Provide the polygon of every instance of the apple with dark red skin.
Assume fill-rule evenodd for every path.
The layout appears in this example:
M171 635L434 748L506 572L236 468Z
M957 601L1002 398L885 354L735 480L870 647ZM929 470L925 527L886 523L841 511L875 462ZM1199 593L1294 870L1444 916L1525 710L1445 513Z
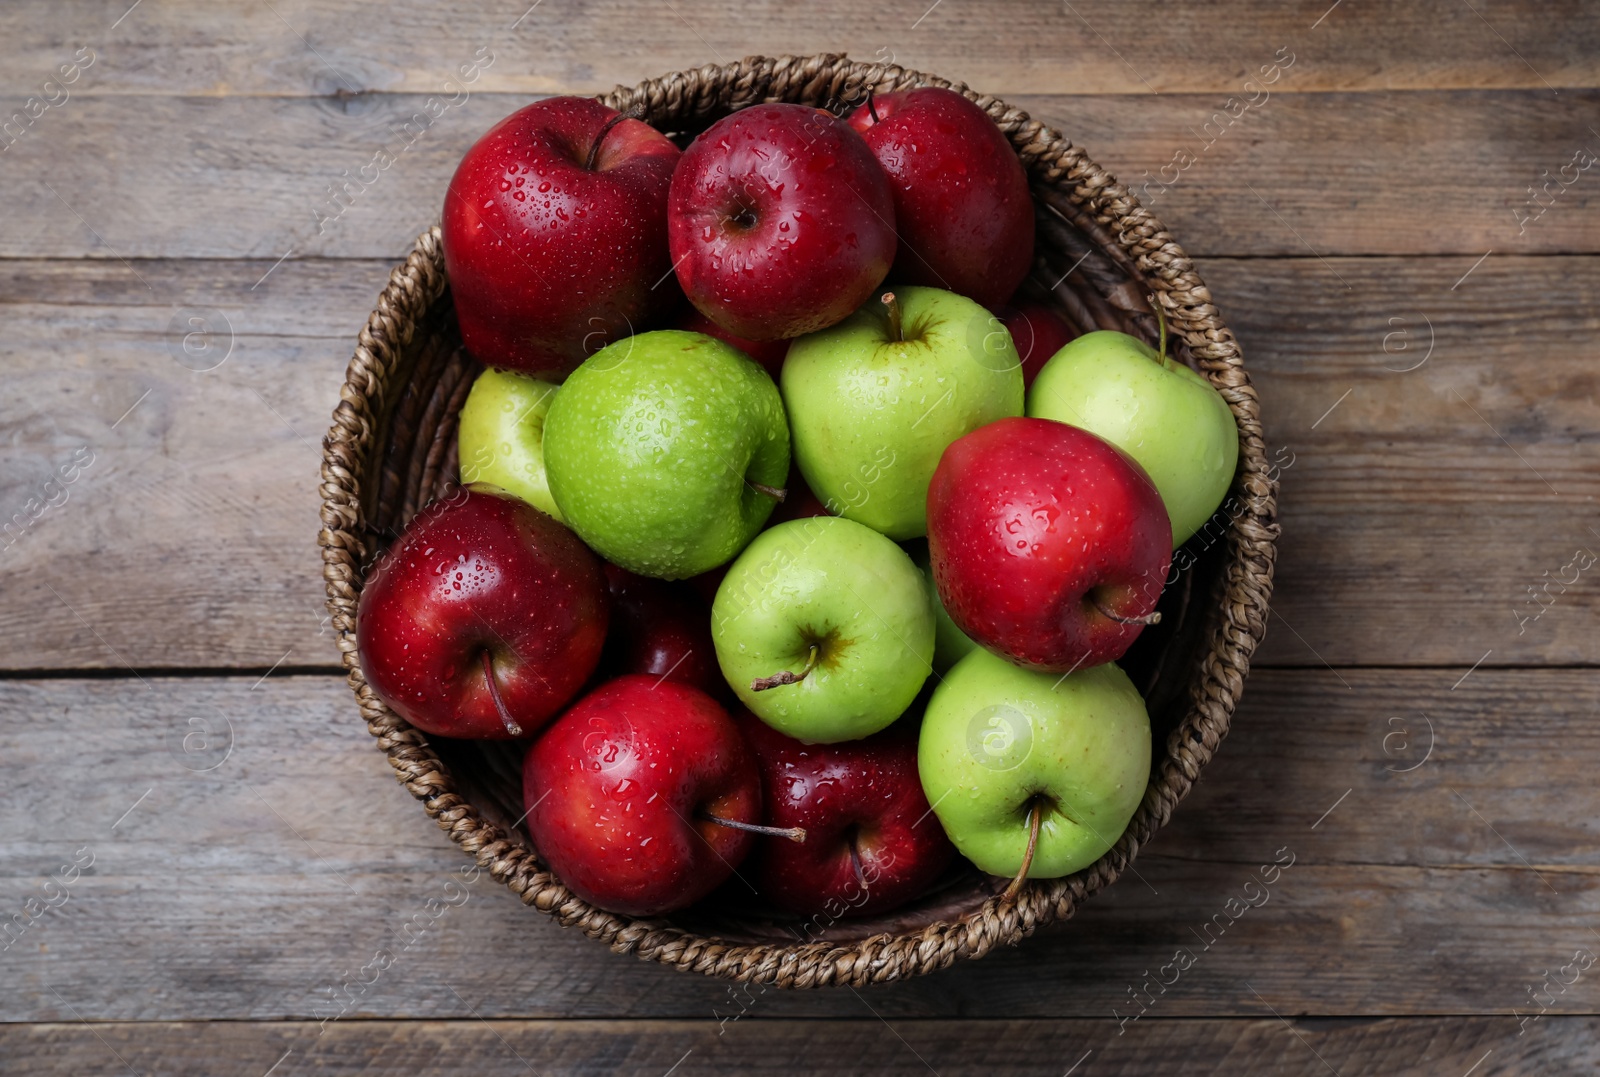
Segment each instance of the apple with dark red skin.
M977 643L1021 666L1059 674L1120 658L1145 626L1160 619L1154 611L1171 561L1171 525L1157 488L1134 460L1105 440L1069 424L1032 418L1007 418L987 425L954 442L943 454L928 491L928 538L931 563L940 601L956 626Z
M372 570L359 597L356 643L366 681L389 707L420 730L452 737L501 739L533 733L563 707L596 668L607 631L607 600L600 562L572 532L536 508L491 486L466 487L422 510Z
M768 527L792 520L829 515L833 515L806 483L797 466L793 462L785 485L786 497L774 510L768 522Z
M1040 303L1025 303L1017 307L1003 306L994 311L1010 334L1021 361L1025 387L1030 386L1041 369L1059 350L1078 336L1051 307Z
M786 736L746 713L739 725L757 758L762 776L766 825L804 828L805 842L763 837L752 859L757 889L775 905L800 915L866 915L899 906L921 894L949 866L955 851L924 796L917 766L917 725L903 721L862 740L812 746Z
M726 691L710 634L710 608L693 586L639 576L607 562L604 567L611 599L610 629L601 666L614 675L638 674L678 681L715 695Z
M753 341L740 337L718 325L692 306L688 306L673 326L682 330L701 333L720 339L743 352L763 367L774 380L778 379L789 345L789 340Z
M748 106L715 123L689 146L673 176L670 195L669 234L671 259L683 291L699 312L729 332L752 342L793 338L838 323L871 297L893 264L896 248L895 219L888 177L861 137L829 112L794 104L774 103Z
M682 908L706 895L730 877L751 848L761 815L761 785L753 757L729 714L708 695L692 687L645 675L619 677L588 694L547 729L528 751L523 768L527 828L540 857L575 895L620 915L652 916Z
M727 574L732 562L722 565L683 581L693 588L706 604L708 609L713 601L723 579ZM781 503L778 508L782 508Z
M1034 211L1025 171L1009 140L983 110L956 91L931 86L872 97L849 116L848 123L863 136L891 179L900 249L892 274L893 280L951 290L991 308L1008 301L1033 265Z
M680 150L661 133L590 98L555 97L527 106L498 122L467 151L448 187L441 223L446 266L464 345L484 363L557 381L606 344L629 335L669 312L678 299L671 286L659 287L672 270L667 255L667 195Z

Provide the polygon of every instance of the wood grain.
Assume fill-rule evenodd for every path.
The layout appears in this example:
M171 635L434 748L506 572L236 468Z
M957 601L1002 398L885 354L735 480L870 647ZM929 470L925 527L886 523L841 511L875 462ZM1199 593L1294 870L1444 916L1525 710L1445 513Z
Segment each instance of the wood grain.
M0 1027L0 1046L13 1073L110 1072L120 1063L140 1073L211 1076L220 1057L283 1074L314 1072L335 1077L401 1069L453 1077L560 1073L565 1077L609 1075L817 1074L904 1077L1062 1074L1077 1064L1079 1077L1144 1077L1158 1073L1189 1072L1259 1077L1320 1073L1380 1073L1388 1077L1456 1077L1478 1064L1473 1077L1588 1075L1600 1062L1600 1023L1589 1017L1550 1017L1521 1037L1508 1017L1451 1017L1424 1019L1213 1019L1141 1023L1119 1037L1115 1023L1102 1021L898 1020L888 1023L865 1016L847 1021L791 1022L751 1019L721 1027L706 1021L367 1021L326 1026L306 1023L79 1023Z
M1575 172L1572 157L1585 148L1600 155L1600 127L1592 131L1600 91L1586 90L1548 91L1275 94L1216 136L1204 127L1223 103L1215 97L1177 94L1007 98L1067 135L1142 196L1192 255L1309 256L1446 253L1459 258L1458 277L1488 249L1503 254L1600 252L1600 169ZM413 120L429 99L415 94L344 97L81 97L48 111L0 157L0 173L11 198L0 228L0 257L214 258L393 257L437 217L447 183L465 149L490 125L525 102L522 96L477 92L434 119ZM1552 183L1543 217L1525 224L1530 185L1554 180L1566 164L1572 184ZM372 165L380 151L396 157L386 169ZM330 199L348 182L344 209Z
M0 878L8 916L49 895L44 880L65 864L93 856L65 903L23 930L0 959L9 990L0 995L0 1021L72 1021L63 999L94 1020L246 1019L416 1017L705 1018L737 1012L724 984L620 956L536 913L488 878L449 887L467 862L395 781L338 677L271 677L0 681L0 756L10 765L11 794L0 806ZM1130 992L1158 973L1173 986L1145 1005L1147 1018L1264 1014L1263 998L1280 1013L1399 1015L1529 1012L1525 987L1585 949L1599 954L1600 852L1589 824L1600 805L1586 762L1595 756L1597 689L1589 671L1476 671L1453 692L1447 671L1258 671L1234 730L1196 792L1121 881L1066 923L978 962L867 994L886 1017L1105 1018L1135 1014ZM848 992L783 993L774 988L743 1002L752 1017L861 1017L861 1000ZM1600 1003L1594 975L1585 973L1554 1002L1551 1013L1592 1012ZM1158 971L1183 949L1193 960L1177 979ZM1259 865L1292 862L1262 890ZM1420 713L1429 715L1435 740L1429 754Z
M1600 20L1590 6L1571 0L1542 7L1537 27L1521 19L1515 4L1433 1L1407 5L1350 5L1243 0L1224 7L1079 0L1071 4L1003 0L885 5L684 0L661 5L602 0L581 5L500 3L446 10L429 5L394 4L380 20L362 3L289 0L223 11L200 0L172 0L127 14L115 4L65 14L44 0L7 3L0 26L0 94L28 95L77 46L91 44L103 57L82 92L98 94L311 95L337 92L433 92L484 44L499 57L484 77L485 89L517 93L598 92L662 73L759 53L800 55L846 49L858 59L882 59L964 80L997 93L1231 93L1281 46L1305 56L1304 84L1317 89L1546 88L1600 85Z
M1586 972L1534 1023L1530 987L1581 949L1600 954L1596 808L1596 575L1529 597L1600 536L1594 337L1600 326L1600 171L1587 170L1532 221L1529 190L1600 141L1600 8L1579 1L1425 0L1410 5L1242 0L1221 4L921 0L912 6L712 0L463 5L294 0L224 7L199 0L81 4L15 0L0 6L0 122L18 115L79 48L96 57L59 102L0 136L0 371L0 751L9 784L0 808L0 920L48 899L47 880L77 857L94 856L69 895L0 952L0 1068L9 1073L624 1073L1151 1074L1591 1074L1600 1068L1599 972ZM747 994L610 953L478 880L459 909L437 904L464 860L393 780L337 677L285 675L331 664L315 544L317 449L351 344L392 264L431 220L461 151L497 118L541 94L583 92L750 53L827 52L897 61L1006 97L1065 132L1142 195L1193 255L1244 347L1284 482L1273 624L1229 740L1177 816L1117 886L1041 937L941 975L862 994ZM319 225L333 185L408 139L395 132L466 63L493 53L476 82L345 211ZM1264 63L1296 57L1266 100L1209 144L1198 133ZM1197 935L1280 848L1297 862L1208 949ZM1185 946L1197 960L1132 1022L1132 994ZM366 986L359 971L386 947L399 958Z
M1294 464L1283 469L1280 508L1284 528L1265 661L1346 664L1429 664L1491 662L1594 662L1600 655L1592 629L1600 590L1589 576L1563 570L1579 548L1600 551L1600 519L1596 513L1600 380L1587 343L1600 328L1600 263L1566 258L1506 259L1495 253L1461 282L1462 267L1444 259L1265 262L1212 260L1200 266L1243 347L1262 398L1267 444Z
M1452 293L1460 268L1446 259L1346 259L1333 266L1350 292L1317 259L1205 260L1200 267L1241 342L1263 400L1269 455L1284 466L1276 612L1260 663L1470 666L1492 649L1488 664L1594 663L1600 656L1592 626L1599 587L1593 572L1535 602L1526 594L1568 564L1576 547L1599 543L1596 376L1588 344L1600 325L1600 260L1584 257L1530 259L1493 255ZM96 459L34 523L1 536L0 600L0 669L318 666L334 663L316 547L318 446L355 336L388 273L386 261L239 262L139 262L136 275L118 262L0 261L0 296L9 329L0 342L10 390L0 405L0 522L22 515L53 473L86 446ZM212 319L210 338L188 318Z

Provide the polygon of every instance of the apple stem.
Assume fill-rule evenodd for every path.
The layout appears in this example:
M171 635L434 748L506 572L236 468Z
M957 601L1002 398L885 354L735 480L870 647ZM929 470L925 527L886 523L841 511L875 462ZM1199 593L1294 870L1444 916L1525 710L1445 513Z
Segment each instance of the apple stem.
M904 340L903 331L902 312L900 304L893 292L886 292L880 298L880 302L886 307L889 324L891 341L899 342Z
M1158 624L1161 619L1160 611L1154 611L1148 615L1130 618L1121 616L1107 609L1096 600L1091 600L1092 605L1103 616L1120 624L1127 625L1141 625L1146 626Z
M852 834L848 847L853 870L857 883L864 891L869 889L860 857L857 842L858 835Z
M868 109L874 125L882 121L876 110L873 91L869 89L868 93L867 104Z
M751 691L759 692L800 682L816 667L820 649L815 643L810 646L807 660L802 670L797 673L785 670L768 677L754 679L751 683Z
M751 824L725 818L706 812L701 812L700 817L715 824L734 829L767 836L783 838L802 844L806 839L807 833L803 827L781 828Z
M1029 836L1023 860L1018 872L1002 894L1002 902L1009 901L1015 898L1026 880L1035 855L1042 822L1042 805L1036 798L1031 809L1029 819Z
M1158 361L1162 366L1167 366L1167 326L1164 318L1163 309L1155 294L1151 293L1146 297L1157 319L1159 336L1158 351Z
M620 113L606 122L597 134L590 148L585 165L585 170L594 171L601 148L604 139L611 129L624 120L631 118L627 113Z
M523 731L510 714L499 692L495 675L492 659L489 651L485 649L482 653L482 661L486 677L489 692L504 726L512 736L521 736Z
M750 482L751 488L762 494L771 498L780 503L786 499L787 493L786 489L763 484Z

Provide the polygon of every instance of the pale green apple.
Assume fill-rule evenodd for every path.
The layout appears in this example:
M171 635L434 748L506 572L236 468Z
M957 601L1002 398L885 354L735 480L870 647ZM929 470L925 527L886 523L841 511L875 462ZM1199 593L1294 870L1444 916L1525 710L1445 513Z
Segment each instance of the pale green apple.
M543 441L546 416L557 388L555 384L513 372L492 369L487 369L476 379L460 412L458 438L461 480L464 485L481 482L498 486L561 521L561 514L550 492L545 466Z
M1089 866L1114 846L1146 793L1151 759L1151 729L1144 703L1128 677L1115 664L1107 663L1063 676L1022 669L980 648L955 665L933 693L923 720L918 751L919 776L930 804L957 849L985 873L1013 877L1023 865L1033 808L1041 810L1040 838L1027 876L1031 878L1058 878Z
M1056 420L1086 429L1122 449L1143 467L1160 493L1171 523L1174 549L1193 535L1218 508L1231 485L1238 458L1239 434L1228 404L1204 376L1133 337L1114 331L1095 331L1072 340L1045 364L1028 392L1027 415Z
M781 377L796 461L809 486L830 510L899 540L926 533L926 500L930 479L946 447L960 437L997 419L1022 415L1024 402L1023 376L1016 350L1003 324L978 303L953 293L926 287L895 288L899 308L899 332L884 303L876 297L839 324L791 342Z
M935 626L920 572L901 548L871 529L844 518L818 516L778 524L757 537L731 567L718 589L712 608L712 637L722 672L742 702L762 721L791 737L810 742L830 743L861 738L887 727L910 706L931 670ZM758 691L752 684L774 680L784 682Z
M544 453L550 489L565 520L589 546L613 563L639 574L668 579L687 578L721 565L743 549L771 514L789 471L789 445L785 413L776 385L757 364L728 344L704 334L665 329L620 340L595 353L567 378L552 402L545 424Z

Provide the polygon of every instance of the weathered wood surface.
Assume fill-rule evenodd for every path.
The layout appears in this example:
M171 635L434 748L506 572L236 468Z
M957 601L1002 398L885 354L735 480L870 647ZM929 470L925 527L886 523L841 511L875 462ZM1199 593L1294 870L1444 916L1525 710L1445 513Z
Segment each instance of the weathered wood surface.
M490 879L447 887L466 861L393 778L337 677L271 677L0 681L0 756L8 765L11 793L0 807L0 871L8 918L30 899L59 902L1 953L0 1021L73 1020L64 999L91 1020L258 1019L357 1017L701 1018L738 1012L725 984L617 955L523 906ZM1194 967L1160 974L1173 985L1146 1006L1149 1018L1264 1014L1257 993L1281 1013L1396 1015L1534 1012L1525 988L1584 949L1600 955L1600 849L1590 823L1600 806L1587 761L1597 756L1599 688L1589 670L1477 670L1452 689L1462 670L1258 671L1227 745L1170 827L1142 852L1134 870L1070 921L1018 946L943 973L866 993L885 1016L1107 1017L1137 1013L1129 995L1186 949ZM861 1001L848 992L757 992L748 1009L757 1016L861 1016ZM1600 970L1578 976L1550 1012L1591 1012L1600 1006ZM78 860L65 900L47 878ZM1293 862L1263 891L1259 865Z
M1261 664L1470 665L1492 650L1489 665L1594 662L1600 655L1593 619L1600 588L1592 571L1530 599L1527 590L1560 576L1578 546L1600 550L1597 372L1591 344L1600 325L1600 258L1531 258L1493 255L1451 292L1463 269L1452 259L1208 259L1200 266L1244 348L1261 394L1270 456L1282 463L1282 539L1272 625ZM0 520L22 513L54 472L87 447L94 460L31 525L4 533L0 567L0 668L311 667L334 663L316 547L318 446L356 333L387 276L388 261L138 262L136 275L118 262L0 261L1 357L9 379L0 414ZM207 318L214 335L190 327L189 317Z
M749 56L848 51L854 58L891 60L1004 93L1231 93L1282 45L1307 56L1306 84L1315 89L1546 88L1600 85L1600 18L1591 6L1574 0L1544 5L1530 22L1524 5L1482 0L1470 6L1443 0L1397 6L1243 0L1222 7L1100 0L1047 3L1012 0L959 3L950 0L878 7L847 4L681 0L669 4L513 2L442 8L436 5L388 5L381 19L361 2L292 0L222 9L201 0L168 0L129 12L130 3L63 6L43 0L11 0L0 40L0 93L29 94L78 46L91 45L104 59L80 92L97 94L296 95L354 92L434 92L485 44L502 57L484 77L485 89L524 93L602 92L648 75Z
M1013 96L1007 99L1061 130L1126 184L1134 185L1192 255L1450 254L1459 258L1458 276L1488 249L1507 254L1600 252L1600 168L1576 169L1572 157L1585 150L1600 156L1599 89L1543 90L1272 94L1216 136L1204 126L1226 102L1222 95ZM458 105L406 128L429 98L419 94L342 97L80 96L45 111L0 158L9 207L0 224L0 257L215 258L393 257L438 216L443 191L463 151L490 125L526 101L526 96L462 91ZM1529 185L1547 184L1544 215L1531 221ZM384 150L395 163L362 172ZM1299 61L1279 81L1293 81Z
M1457 1017L1399 1020L1257 1018L1144 1022L1119 1036L1114 1022L1071 1020L876 1020L859 1006L862 1016L848 1021L784 1022L752 1018L720 1027L709 1021L368 1021L320 1026L311 1023L53 1024L0 1028L0 1050L17 1073L118 1072L213 1077L220 1057L281 1076L316 1072L334 1077L392 1071L423 1072L441 1077L485 1077L557 1073L567 1077L644 1077L811 1072L860 1077L979 1077L1075 1073L1079 1077L1149 1077L1153 1074L1216 1073L1239 1077L1327 1074L1381 1074L1385 1077L1523 1077L1588 1077L1600 1063L1600 1020L1584 1017L1549 1017L1522 1036L1509 1017Z
M1580 1074L1600 1069L1596 972L1547 988L1579 951L1600 954L1595 570L1570 575L1576 549L1600 551L1596 333L1600 328L1600 169L1531 196L1583 151L1600 152L1600 8L1574 0L1194 4L926 0L904 9L845 4L520 0L504 5L14 1L0 9L0 118L56 101L0 138L0 371L0 602L1 920L70 895L0 951L0 1070L19 1072L925 1073ZM586 92L744 54L823 52L897 61L1003 96L1064 131L1143 196L1194 256L1245 350L1283 477L1281 546L1272 627L1230 738L1176 818L1118 885L1042 937L947 973L867 993L744 993L609 953L481 879L460 908L430 904L465 861L393 779L350 701L331 664L315 541L318 445L357 329L474 135L532 96ZM347 210L329 205L330 186L410 139L396 132L433 95L453 103ZM1294 55L1270 93L1212 142L1204 127L1264 64ZM1245 884L1281 849L1296 859L1257 909ZM1198 957L1163 993L1153 981L1184 946ZM44 83L82 50L93 58L65 88ZM387 946L399 959L365 986L360 970ZM476 61L477 78L458 91L444 81Z

